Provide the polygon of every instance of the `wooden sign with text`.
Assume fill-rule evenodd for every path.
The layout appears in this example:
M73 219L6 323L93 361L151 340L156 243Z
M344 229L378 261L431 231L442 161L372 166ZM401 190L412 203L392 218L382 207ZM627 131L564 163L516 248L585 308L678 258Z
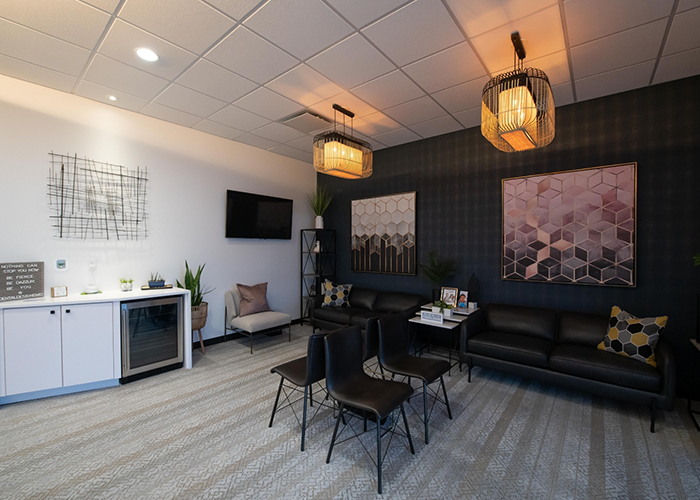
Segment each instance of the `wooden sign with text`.
M44 262L27 262L25 263L4 263L0 264L0 301L19 300L44 296Z

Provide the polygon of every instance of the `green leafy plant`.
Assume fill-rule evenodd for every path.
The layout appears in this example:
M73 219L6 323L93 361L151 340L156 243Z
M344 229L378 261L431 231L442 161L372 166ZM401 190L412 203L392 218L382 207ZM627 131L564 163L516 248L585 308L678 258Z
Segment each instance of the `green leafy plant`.
M436 289L441 287L447 277L454 275L456 270L456 263L452 260L447 259L443 261L439 259L436 251L430 251L428 254L428 264L419 264L420 268Z
M155 273L151 273L149 281L150 282L164 281L164 278L157 272Z
M193 273L188 264L185 260L185 266L186 268L184 280L184 285L176 280L177 286L188 290L191 292L191 306L194 307L201 305L204 295L214 290L212 289L204 291L200 281L202 272L206 264L198 266L196 273Z
M119 278L120 283L133 283L133 279Z
M693 257L694 259L694 265L696 266L700 266L700 252Z
M440 300L432 302L434 307L439 307L440 309L440 313L443 313L445 309L451 309L454 307L453 306L441 300Z
M307 199L310 205L316 216L322 216L327 209L333 197L324 186L317 186L316 191L310 194L307 194Z

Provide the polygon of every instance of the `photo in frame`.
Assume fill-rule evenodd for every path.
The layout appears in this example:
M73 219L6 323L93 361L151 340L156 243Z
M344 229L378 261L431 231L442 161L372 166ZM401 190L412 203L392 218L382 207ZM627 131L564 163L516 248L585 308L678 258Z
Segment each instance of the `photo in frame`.
M442 287L441 292L441 300L447 304L451 306L456 307L458 290L457 288Z
M506 280L632 287L636 286L636 163L623 164L504 179L502 185L502 279Z
M456 307L461 308L467 308L468 306L468 291L462 290L460 290L457 301L457 303Z

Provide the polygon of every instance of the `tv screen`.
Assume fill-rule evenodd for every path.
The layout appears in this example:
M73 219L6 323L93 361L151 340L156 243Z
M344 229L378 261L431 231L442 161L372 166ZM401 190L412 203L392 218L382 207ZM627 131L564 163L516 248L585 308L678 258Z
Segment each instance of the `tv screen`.
M292 212L293 200L236 191L227 190L226 229L226 238L291 239L292 223Z

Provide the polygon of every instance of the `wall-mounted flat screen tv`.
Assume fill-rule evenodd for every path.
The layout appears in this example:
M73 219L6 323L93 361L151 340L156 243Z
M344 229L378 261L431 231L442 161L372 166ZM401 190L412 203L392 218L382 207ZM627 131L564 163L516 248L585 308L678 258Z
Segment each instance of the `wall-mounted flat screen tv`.
M227 190L226 226L226 238L286 239L291 239L293 200L236 191Z

